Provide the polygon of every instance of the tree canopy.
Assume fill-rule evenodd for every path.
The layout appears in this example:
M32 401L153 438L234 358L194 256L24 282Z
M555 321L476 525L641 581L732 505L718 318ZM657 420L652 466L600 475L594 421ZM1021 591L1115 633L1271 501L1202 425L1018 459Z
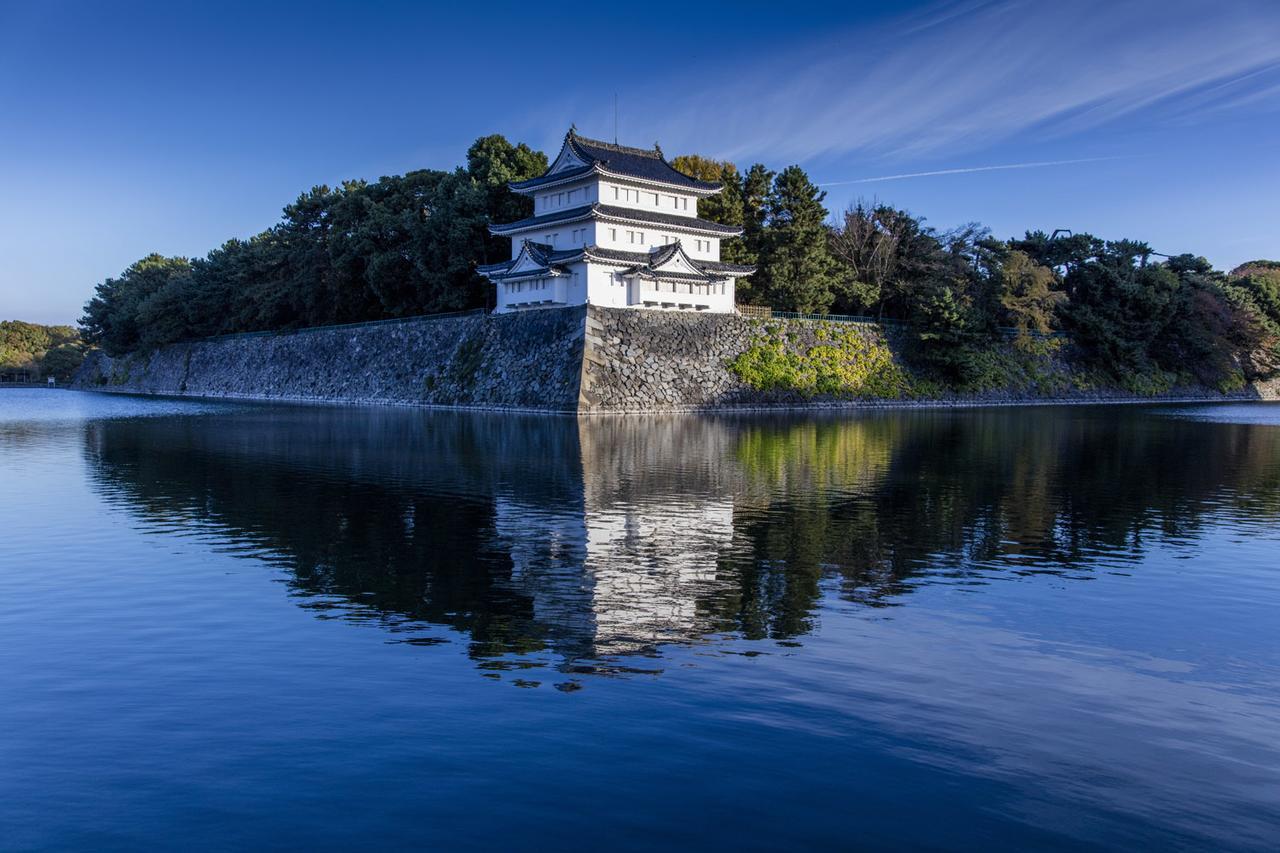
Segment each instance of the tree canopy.
M52 376L61 381L68 379L83 359L83 348L79 333L75 328L68 326L48 326L16 321L0 321L0 372L22 372L37 376Z
M530 215L530 200L507 190L507 182L540 175L547 167L546 155L496 135L478 139L468 151L466 167L450 171L422 170L372 181L347 181L337 187L315 186L284 208L280 223L248 239L231 239L205 257L192 260L149 255L97 287L81 322L86 337L113 354L189 339L235 332L295 328L484 307L490 295L486 281L475 273L475 265L508 256L509 242L489 236L488 224Z

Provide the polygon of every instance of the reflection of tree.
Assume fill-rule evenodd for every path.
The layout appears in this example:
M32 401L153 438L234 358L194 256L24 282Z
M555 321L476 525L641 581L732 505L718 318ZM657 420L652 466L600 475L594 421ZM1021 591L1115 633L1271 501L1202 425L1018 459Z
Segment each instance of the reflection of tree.
M824 589L872 607L898 602L919 583L982 583L998 573L1049 572L1072 577L1137 557L1154 542L1185 543L1223 513L1273 523L1280 514L1280 430L1164 419L1124 410L1033 410L895 413L854 418L666 418L589 420L431 414L404 410L259 409L206 417L96 421L88 426L87 456L105 493L160 529L198 529L217 544L268 558L284 567L301 606L381 624L411 642L429 642L430 624L464 632L477 659L551 650L570 668L727 631L753 638L792 638L812 630L816 604Z
M522 419L434 417L395 411L262 410L221 417L98 422L90 425L90 450L101 482L149 519L166 525L197 524L283 564L290 570L292 589L313 599L307 606L323 607L330 596L342 597L357 605L353 619L382 615L451 627L467 633L477 656L540 648L543 633L531 618L530 602L502 583L510 572L510 557L489 547L494 493L516 486L544 504L581 501L575 433L571 423L542 419L529 431Z
M1193 539L1213 514L1232 511L1273 523L1280 514L1280 432L1264 427L1200 423L1143 416L1130 410L1040 410L902 413L854 420L758 421L745 426L736 447L752 494L767 496L765 502L740 511L734 527L749 542L748 552L735 554L743 580L736 618L748 635L786 637L805 632L822 577L835 577L845 598L871 604L889 603L924 579L979 580L996 571L1075 574L1107 561L1136 560L1151 541Z

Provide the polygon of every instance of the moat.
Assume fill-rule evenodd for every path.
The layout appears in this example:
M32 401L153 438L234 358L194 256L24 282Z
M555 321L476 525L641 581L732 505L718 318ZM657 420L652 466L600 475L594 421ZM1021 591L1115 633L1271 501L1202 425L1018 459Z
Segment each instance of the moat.
M1280 643L1275 642L1280 580L1280 405L1264 403L581 419L377 408L239 404L28 389L0 396L0 848L197 847L624 849L677 844L706 851L821 847L1129 847L1273 849L1280 818Z

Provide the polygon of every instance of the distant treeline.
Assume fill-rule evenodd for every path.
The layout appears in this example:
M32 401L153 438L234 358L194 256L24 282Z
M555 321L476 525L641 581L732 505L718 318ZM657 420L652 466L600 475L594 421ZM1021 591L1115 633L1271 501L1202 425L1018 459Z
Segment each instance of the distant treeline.
M739 301L799 312L860 314L905 321L912 331L915 366L959 387L981 385L994 349L1015 330L1020 347L1044 345L1046 332L1065 332L1073 355L1118 380L1161 387L1182 379L1231 388L1280 370L1280 263L1259 261L1225 274L1191 253L1164 259L1143 242L1029 232L1020 239L998 240L977 223L937 232L920 218L887 205L860 203L832 218L823 193L797 165L776 173L758 163L742 174L734 164L689 154L672 163L691 176L725 183L725 192L698 203L701 217L744 227L744 236L723 242L724 260L757 264L758 274L739 283ZM543 174L546 155L496 135L478 139L468 151L466 167L315 187L286 208L279 224L247 240L233 239L198 260L150 255L98 285L81 321L85 337L113 354L218 334L333 324L487 306L492 286L474 272L476 264L509 258L509 241L488 235L488 225L532 215L530 199L510 192L506 183Z
M47 326L19 321L0 321L0 377L30 380L52 376L61 381L66 381L82 361L84 348L78 330L69 326Z

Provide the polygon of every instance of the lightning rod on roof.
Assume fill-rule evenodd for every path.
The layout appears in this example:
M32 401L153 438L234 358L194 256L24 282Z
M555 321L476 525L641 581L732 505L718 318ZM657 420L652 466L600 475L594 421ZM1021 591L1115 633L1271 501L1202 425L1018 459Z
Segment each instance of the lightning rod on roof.
M618 99L616 91L614 97L614 115L615 145L618 144Z

